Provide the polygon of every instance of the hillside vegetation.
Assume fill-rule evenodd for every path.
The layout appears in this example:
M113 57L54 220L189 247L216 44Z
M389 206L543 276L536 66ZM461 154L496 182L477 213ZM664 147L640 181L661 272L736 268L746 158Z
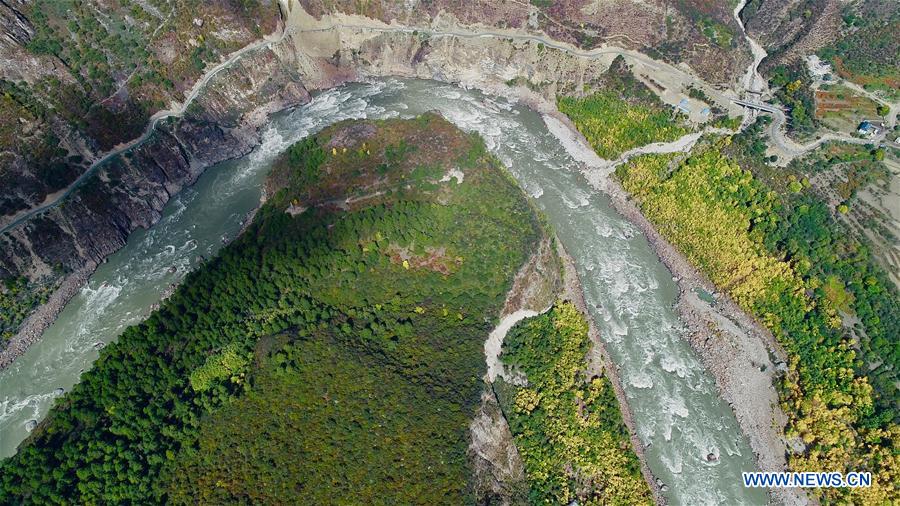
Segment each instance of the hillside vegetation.
M706 144L682 161L670 155L650 155L634 159L617 169L616 175L639 203L642 211L687 258L746 310L759 318L772 332L789 355L788 370L778 386L782 407L789 418L785 435L805 449L788 456L793 471L871 471L875 482L871 488L815 490L829 503L885 504L898 501L896 484L900 479L897 455L900 433L896 418L897 387L877 374L869 374L869 362L877 357L890 365L881 369L892 375L897 370L898 354L896 336L900 334L900 297L885 275L866 257L866 250L850 236L843 235L824 205L802 191L802 183L790 187L786 196L771 190L722 152L731 150L730 137ZM853 340L844 323L854 313L862 320L867 338L860 342Z
M543 224L520 190L476 136L466 135L436 115L426 115L412 121L343 122L293 146L277 162L268 186L272 194L243 235L195 272L145 322L127 329L116 343L109 346L73 390L62 397L13 458L0 463L0 503L134 503L327 503L341 496L375 504L460 504L472 501L466 456L468 425L480 399L484 369L483 344L518 269L543 235Z
M863 85L868 90L879 92L895 101L900 95L900 38L897 34L900 29L900 8L896 2L891 0L865 0L863 1L849 2L843 7L841 19L840 36L835 42L819 50L819 55L831 62L840 76Z
M582 96L562 96L557 99L558 110L570 118L601 158L612 160L618 158L621 154L634 148L656 142L666 142L675 140L690 131L675 115L671 108L662 103L657 96L642 83L635 78L621 56L615 59L607 72Z
M22 16L18 20L27 30L10 38L12 43L0 48L5 76L0 81L0 118L10 119L0 123L0 182L10 187L0 198L0 215L8 215L41 202L45 196L68 185L85 170L84 152L75 152L80 139L90 152L102 152L141 135L151 115L173 101L180 101L209 64L274 30L279 10L273 0L226 0L206 3L199 0L119 0L113 3L75 0L39 0L10 4L19 11L4 12L5 16Z
M827 143L804 157L793 161L786 168L771 166L764 159L763 125L758 122L733 138L733 142L723 150L727 155L752 173L754 179L774 197L777 228L767 232L764 243L769 252L793 262L796 269L805 277L814 277L822 282L823 292L841 314L841 332L847 335L860 359L856 364L875 388L877 403L886 410L893 409L897 419L896 406L900 399L896 387L900 370L900 343L894 338L900 331L900 295L885 270L889 265L885 252L896 239L878 223L889 219L857 197L858 191L888 178L889 170L880 158L880 150L844 143Z
M523 460L530 489L529 497L531 504L579 504L586 505L619 504L636 505L653 503L650 491L641 473L639 461L633 450L610 381L604 376L588 377L585 368L585 357L590 347L587 321L572 303L560 301L548 312L522 321L512 328L504 340L502 358L506 366L525 373L529 384L519 387L500 382L495 388L501 393L501 403Z
M819 126L816 115L816 108L815 99L811 88L812 78L803 62L795 62L789 65L782 65L775 68L770 72L769 85L773 88L775 97L789 112L790 120L786 125L787 133L797 137L805 137L813 135Z

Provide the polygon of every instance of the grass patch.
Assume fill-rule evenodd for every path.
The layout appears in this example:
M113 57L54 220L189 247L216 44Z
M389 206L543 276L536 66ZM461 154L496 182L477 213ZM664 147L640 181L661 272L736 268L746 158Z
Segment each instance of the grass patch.
M601 158L614 159L628 150L651 143L672 141L689 132L689 128L683 125L683 117L674 113L672 109L660 101L656 94L634 76L622 57L617 56L607 71L590 85L595 89L582 96L561 96L557 98L558 109L569 117Z

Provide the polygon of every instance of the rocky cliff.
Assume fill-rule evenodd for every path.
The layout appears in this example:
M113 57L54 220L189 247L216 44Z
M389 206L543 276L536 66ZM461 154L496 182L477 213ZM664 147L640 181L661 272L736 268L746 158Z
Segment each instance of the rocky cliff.
M30 308L36 302L47 302L21 326L21 331L0 355L0 366L5 365L35 339L99 262L123 246L130 233L139 227L149 227L159 219L162 208L170 198L195 180L208 165L248 153L258 141L256 130L272 112L307 102L309 97L296 72L265 46L244 55L234 64L211 79L182 117L161 121L145 141L97 165L83 181L72 188L61 204L14 223L11 214L3 225L14 224L0 235L0 280L23 280L24 287L13 292L10 281L0 300L8 311L2 323L6 337L11 337ZM40 186L31 181L35 168L12 152L13 161L1 174L5 179L3 196L14 199L17 191L39 193ZM81 162L65 165L77 175L90 167L85 159L99 157L98 152L81 142L83 156L74 154L64 146L68 158ZM58 118L48 117L48 123L61 124L60 129L70 128Z
M543 34L555 40L569 43L581 49L615 46L638 51L674 65L686 63L707 81L726 86L732 84L742 73L751 59L750 52L727 2L646 0L627 0L612 2L597 0L512 0L500 2L479 1L463 2L455 0L403 1L379 0L360 2L353 0L297 0L296 4L316 18L332 14L356 15L384 22L423 27L462 25L487 29L513 29L524 33Z
M140 136L152 114L180 102L208 67L232 52L274 31L280 15L275 0L217 0L138 1L4 0L0 4L0 181L4 189L0 197L0 227L63 190L90 167L92 161L120 144Z
M790 63L809 54L813 54L827 44L833 42L838 36L841 23L841 2L834 0L753 0L746 5L741 14L749 34L766 49L769 55L763 62L763 70L767 71L780 64Z

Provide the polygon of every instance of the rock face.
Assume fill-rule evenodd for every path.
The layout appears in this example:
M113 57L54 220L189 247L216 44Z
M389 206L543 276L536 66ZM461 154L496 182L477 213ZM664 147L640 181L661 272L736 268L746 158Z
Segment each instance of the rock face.
M0 31L2 31L2 36L10 43L20 45L25 45L31 40L34 30L34 28L30 21L21 13L22 2L15 0L5 0L0 2Z
M484 29L503 30L514 29L522 33L543 34L583 49L612 45L645 52L653 57L673 64L686 63L708 81L726 85L740 75L751 59L749 50L727 2L715 2L648 0L621 0L615 1L583 0L469 2L450 0L375 2L360 2L353 0L299 0L298 4L315 17L336 13L359 15L389 23L395 22L417 27L458 25L479 26Z
M487 386L482 395L482 403L470 426L471 440L469 448L469 458L473 468L475 494L479 504L527 504L528 485L525 479L524 467L507 422L498 404L494 392Z
M153 114L181 101L205 71L228 55L274 31L280 18L276 0L225 0L204 3L198 12L196 0L174 0L157 9L152 2L116 2L57 0L1 0L0 5L0 156L0 226L5 226L65 188L88 169L90 162L119 145L139 137ZM202 21L198 27L191 15Z
M161 122L145 142L106 161L68 195L63 204L36 215L0 234L0 279L24 277L55 287L73 285L65 294L53 297L25 322L8 348L0 351L0 367L5 366L41 333L93 268L122 246L131 232L140 227L147 228L161 218L161 211L170 198L195 181L205 168L218 162L246 154L258 143L257 129L272 112L309 102L309 94L296 74L267 48L248 54L226 71L217 74L184 117Z
M132 230L154 224L168 199L194 180L207 165L248 152L256 142L256 129L272 111L306 102L309 96L296 74L260 42L263 37L278 37L282 32L279 0L224 0L204 3L201 10L195 0L172 0L157 8L154 2L115 2L56 0L0 0L0 314L0 368L33 341L100 262L123 245ZM153 115L168 115L172 110L180 119L160 123L150 137L144 135ZM201 95L184 111L182 105L194 96L194 83L201 83ZM242 55L237 63L221 69L217 66L236 53ZM144 141L119 156L106 157L139 139ZM214 68L216 72L208 82L203 76Z

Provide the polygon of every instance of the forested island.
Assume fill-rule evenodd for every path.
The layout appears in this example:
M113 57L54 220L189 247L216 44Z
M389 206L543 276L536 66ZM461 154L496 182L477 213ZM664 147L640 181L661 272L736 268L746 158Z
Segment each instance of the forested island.
M14 457L0 463L0 503L165 503L176 504L277 503L287 500L323 504L342 496L355 503L467 504L491 499L475 495L469 454L469 426L485 391L484 341L496 321L517 271L551 234L541 216L477 136L464 133L434 113L409 120L341 122L292 146L276 161L267 184L268 198L245 233L197 270L145 322L126 330L117 343L111 344L73 390L60 399ZM602 379L581 380L588 343L583 316L564 304L516 335L508 353L543 390L543 383L526 347L549 352L562 342L568 351L553 372L566 381L549 419L538 409L509 412L526 463L523 502L578 496L587 504L650 498L614 397ZM558 436L542 444L526 435L532 430L557 431L587 423L598 428L590 447L579 450L580 472L573 474L560 465L572 452ZM592 412L584 422L576 412L586 393ZM537 443L558 456L548 461L536 455ZM546 465L555 466L552 483L543 476Z

